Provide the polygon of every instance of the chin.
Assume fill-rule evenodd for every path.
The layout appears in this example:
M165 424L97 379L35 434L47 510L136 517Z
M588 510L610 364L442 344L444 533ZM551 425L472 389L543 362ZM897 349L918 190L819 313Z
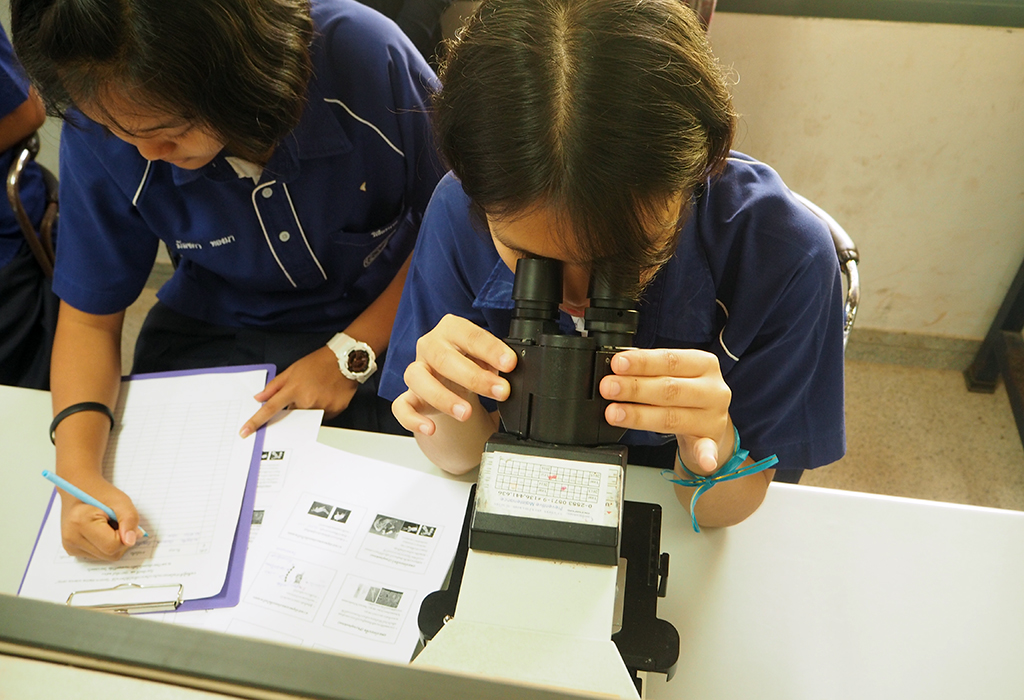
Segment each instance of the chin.
M210 163L213 159L213 157L198 156L196 157L188 157L183 159L166 161L169 163L182 169L193 170L201 168Z

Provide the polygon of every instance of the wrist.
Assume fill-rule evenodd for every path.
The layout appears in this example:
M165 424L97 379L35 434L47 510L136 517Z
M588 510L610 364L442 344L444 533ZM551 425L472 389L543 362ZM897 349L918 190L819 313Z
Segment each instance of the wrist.
M331 349L338 362L339 369L345 377L361 384L371 377L377 370L376 355L371 346L344 333L338 333L328 341L327 347Z
M700 532L695 510L698 498L718 483L737 479L761 472L773 466L779 461L775 454L745 466L750 451L741 448L739 432L736 427L732 426L734 445L733 455L713 473L706 475L695 474L684 464L677 444L677 463L683 478L676 478L676 472L665 469L662 473L665 478L675 484L694 489L690 503L690 510L692 526L695 532Z
M698 439L688 438L683 436L676 435L677 453L677 464L697 477L710 477L722 470L733 458L739 449L738 433L730 420L722 436L716 439L710 437Z

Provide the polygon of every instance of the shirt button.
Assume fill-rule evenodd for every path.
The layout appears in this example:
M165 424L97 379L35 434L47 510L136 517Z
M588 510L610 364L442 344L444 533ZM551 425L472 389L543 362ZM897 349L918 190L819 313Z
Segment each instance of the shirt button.
M278 237L281 242L288 242L291 237L289 231L281 231L278 236Z
M272 188L268 187L261 189L262 198L267 199L272 198L273 194Z

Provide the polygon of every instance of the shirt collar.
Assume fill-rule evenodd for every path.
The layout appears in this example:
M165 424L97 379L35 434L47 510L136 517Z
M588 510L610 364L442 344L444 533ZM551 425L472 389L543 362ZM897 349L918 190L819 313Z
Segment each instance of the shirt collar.
M292 182L300 173L300 160L338 155L352 150L352 142L344 128L335 117L314 79L308 86L306 106L296 128L280 141L264 169L261 181L273 180ZM190 170L171 165L174 183L179 186L195 181L201 176L217 181L238 180L235 170L224 160L226 154L222 151L213 161L202 168Z

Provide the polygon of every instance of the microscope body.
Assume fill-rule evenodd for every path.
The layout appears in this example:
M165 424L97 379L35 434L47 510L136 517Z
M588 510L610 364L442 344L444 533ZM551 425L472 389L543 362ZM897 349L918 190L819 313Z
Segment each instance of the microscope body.
M515 306L507 344L518 353L517 367L504 375L511 385L510 397L498 406L503 428L486 442L473 499L449 588L419 617L426 644L416 663L631 699L640 698L639 671L674 672L679 639L672 625L656 619L656 602L667 579L667 556L660 553L660 506L623 501L627 447L618 443L625 430L609 425L603 416L608 403L598 389L615 353L631 346L637 323L636 303L616 290L628 288L612 270L599 269L592 275L584 336L560 334L558 322L562 291L561 263L552 259L519 259L513 292ZM632 524L624 538L624 521Z
M552 259L526 258L518 261L513 294L515 305L507 343L518 353L517 367L503 376L510 382L510 396L499 407L503 430L488 440L481 462L469 546L478 550L617 566L627 448L616 443L625 430L608 425L603 414L608 403L598 389L615 353L631 344L637 324L636 303L618 291L625 285L606 267L597 268L592 276L583 337L559 333L558 319L562 293L562 263Z

